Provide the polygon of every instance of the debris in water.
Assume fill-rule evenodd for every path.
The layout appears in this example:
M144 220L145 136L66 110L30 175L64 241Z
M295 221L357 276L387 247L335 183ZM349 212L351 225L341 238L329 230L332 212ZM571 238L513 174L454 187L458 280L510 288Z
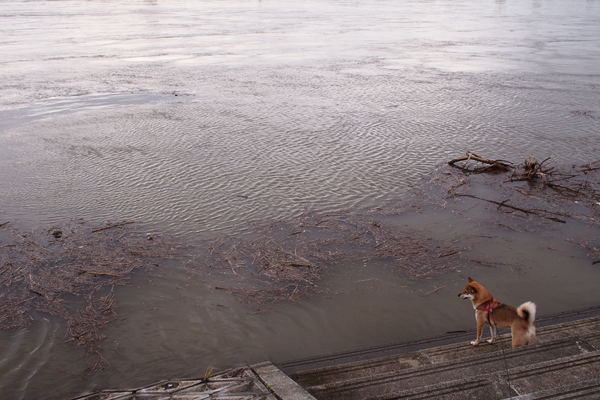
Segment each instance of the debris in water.
M105 337L100 331L108 324L116 319L116 302L113 296L114 286L128 284L128 278L134 270L158 265L156 260L175 257L177 253L167 237L156 233L152 234L153 242L148 242L147 236L131 229L133 221L110 223L104 227L93 229L89 222L79 219L46 229L35 229L25 233L7 223L1 224L0 271L0 329L13 329L26 327L33 322L36 312L45 313L62 318L68 322L68 339L86 348L89 354L96 354L100 357L93 369L99 369L105 362L100 353L100 344Z

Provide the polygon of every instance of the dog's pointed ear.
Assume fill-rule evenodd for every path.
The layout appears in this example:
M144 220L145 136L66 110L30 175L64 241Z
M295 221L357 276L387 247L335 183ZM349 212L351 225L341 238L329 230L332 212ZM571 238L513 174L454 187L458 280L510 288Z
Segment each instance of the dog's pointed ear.
M468 277L468 280L470 283L473 282L475 281L470 277Z

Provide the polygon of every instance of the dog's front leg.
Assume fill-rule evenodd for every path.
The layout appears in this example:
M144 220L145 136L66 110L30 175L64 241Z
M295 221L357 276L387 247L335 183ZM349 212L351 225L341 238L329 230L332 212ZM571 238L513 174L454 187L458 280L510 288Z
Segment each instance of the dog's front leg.
M482 329L484 325L484 322L480 322L480 320L478 317L477 322L477 336L476 341L471 342L472 345L474 346L479 345L482 332Z

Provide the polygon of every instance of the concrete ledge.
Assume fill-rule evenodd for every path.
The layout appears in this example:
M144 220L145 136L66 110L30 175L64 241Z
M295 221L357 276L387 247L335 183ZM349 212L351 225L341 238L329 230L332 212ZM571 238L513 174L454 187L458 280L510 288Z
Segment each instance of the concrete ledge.
M262 362L264 363L255 364L250 367L257 375L264 385L264 386L272 391L278 399L283 400L316 400L316 399L274 365L269 362Z
M121 390L106 390L79 397L73 400L200 400L223 399L266 400L282 400L273 394L269 388L263 384L255 372L247 366L218 373L208 379L174 379L157 382L150 385L135 389Z

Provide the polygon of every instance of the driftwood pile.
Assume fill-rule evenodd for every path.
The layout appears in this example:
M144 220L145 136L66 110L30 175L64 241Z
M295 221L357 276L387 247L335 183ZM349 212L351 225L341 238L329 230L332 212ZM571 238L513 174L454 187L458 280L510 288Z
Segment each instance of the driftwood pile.
M118 318L112 289L116 286L126 284L133 270L155 266L159 259L173 257L175 252L166 238L157 234L149 234L136 231L132 222L109 223L96 228L84 220L75 220L67 223L24 232L7 223L0 224L0 329L22 328L30 324L44 312L68 321L67 341L73 341L100 357L100 342L105 338L101 331L107 324ZM95 368L101 367L102 362L97 362Z
M600 225L600 176L597 172L600 168L600 160L586 164L557 167L550 167L556 160L545 159L538 162L535 157L526 158L523 163L516 165L508 161L487 159L468 152L466 156L452 160L448 163L464 174L454 175L454 184L450 187L446 187L452 179L438 179L439 183L445 186L450 197L470 197L496 205L498 210L519 217L527 217L534 216L564 224L570 218L596 225ZM468 190L469 174L487 173L488 180L479 182L494 188L504 197L500 199L489 199L470 194Z

